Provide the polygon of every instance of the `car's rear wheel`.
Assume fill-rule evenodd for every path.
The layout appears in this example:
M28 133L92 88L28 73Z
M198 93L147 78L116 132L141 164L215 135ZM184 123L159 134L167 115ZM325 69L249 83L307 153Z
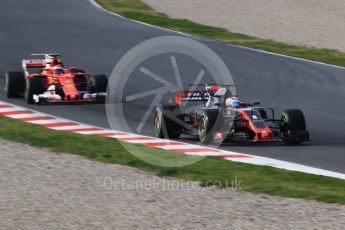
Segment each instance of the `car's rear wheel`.
M92 92L106 92L108 83L108 80L106 76L104 75L93 75L95 76L91 76L89 80L89 90Z
M287 110L282 113L281 118L281 130L283 134L283 135L287 136L292 132L302 132L306 131L306 124L304 115L302 111L297 109L292 109L294 110ZM299 143L303 141L302 139L298 139L292 140L288 139L287 138L286 143Z
M29 77L31 78L26 78L25 85L25 91L24 95L26 103L31 104L35 103L34 102L33 96L36 95L42 94L44 90L41 82L42 81L42 77Z
M212 132L210 132L211 129L210 124L208 118L205 114L203 114L200 119L199 123L198 136L201 143L206 144L210 144L208 143L212 142Z
M159 138L163 138L176 139L180 137L181 133L181 126L167 117L163 115L162 111L158 109L155 112L154 116L154 120L155 136Z
M5 89L6 97L11 98L12 98L20 96L21 93L23 93L25 84L25 77L23 72L15 71L13 72L9 72L5 74Z

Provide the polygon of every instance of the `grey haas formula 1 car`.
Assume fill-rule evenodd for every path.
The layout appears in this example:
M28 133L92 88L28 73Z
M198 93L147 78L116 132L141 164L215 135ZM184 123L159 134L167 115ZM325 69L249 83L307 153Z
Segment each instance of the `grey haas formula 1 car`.
M174 104L164 105L157 106L154 113L154 121L155 135L160 138L177 138L182 134L197 136L201 143L207 144L214 141L219 143L228 142L272 142L299 143L309 140L309 133L306 129L306 125L305 118L301 110L295 109L286 110L281 114L279 119L275 119L275 111L271 108L265 107L261 107L259 102L249 104L241 102L231 94L229 86L215 85L206 84L204 85L188 85L194 90L176 92L174 95ZM195 89L202 87L201 91ZM192 103L197 105L190 106Z

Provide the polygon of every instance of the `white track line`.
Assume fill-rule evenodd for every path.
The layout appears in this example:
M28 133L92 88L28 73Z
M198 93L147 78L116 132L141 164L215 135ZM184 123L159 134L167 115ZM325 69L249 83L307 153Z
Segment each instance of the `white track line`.
M0 113L12 112L23 111L28 109L14 108L0 108Z
M178 150L179 149L196 149L196 146L197 146L198 149L205 149L205 153L206 152L211 149L206 147L205 147L189 144L186 144L182 145L174 145L162 146L158 147L164 149L169 150L174 149ZM210 150L209 152L211 152Z
M158 139L153 139L151 140L137 140L133 141L133 140L126 141L126 142L138 144L144 144L157 143L161 141ZM161 142L161 143L165 143L163 142L165 141Z
M345 174L340 173L332 171L326 170L321 169L303 165L290 162L283 161L270 158L255 156L257 157L251 158L224 158L224 159L233 161L238 162L260 165L270 166L272 167L279 168L291 171L295 171L307 173L311 174L320 175L337 178L345 180Z
M117 138L115 139L121 138L125 138L129 136L127 135L113 135L111 136L107 136L110 138Z
M77 129L85 128L89 128L91 127L87 125L83 125L82 124L78 125L68 125L64 126L52 127L48 127L48 128L60 131L67 131Z
M119 133L121 132L116 132L113 130L96 130L92 131L78 131L73 133L75 133L87 135L98 134L106 134L115 133Z
M46 116L39 113L30 113L28 114L21 114L9 115L5 115L7 116L14 119L30 118L33 117L41 117Z
M25 122L41 125L51 124L65 122L64 120L58 119L51 119L45 120L45 119L43 120L27 121Z
M169 144L167 143L171 143L166 141L167 140L161 139L153 139L151 140L136 140L136 143L144 144L159 143L166 143L167 146Z
M232 152L196 152L195 155L204 156L220 156L235 155L233 156L243 155L244 157L248 155L245 154Z
M129 133L125 134L113 135L111 137L119 139L124 138L137 138L144 137L139 135L133 134L127 134ZM139 140L137 140L130 140L134 142L137 141ZM116 132L115 130L114 132Z

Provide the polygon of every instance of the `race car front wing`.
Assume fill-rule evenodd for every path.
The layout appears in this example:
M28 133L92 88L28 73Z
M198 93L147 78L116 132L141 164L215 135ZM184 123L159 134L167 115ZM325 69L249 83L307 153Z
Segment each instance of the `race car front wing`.
M94 93L80 93L80 96L76 98L69 98L63 99L60 95L47 91L47 92L37 95L33 95L33 99L35 103L39 104L44 103L73 103L92 102L104 102L107 95L108 94L104 92Z

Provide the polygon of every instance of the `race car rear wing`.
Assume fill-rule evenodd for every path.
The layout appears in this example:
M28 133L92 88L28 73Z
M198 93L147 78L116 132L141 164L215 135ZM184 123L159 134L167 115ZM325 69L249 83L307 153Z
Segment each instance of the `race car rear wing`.
M174 98L176 105L180 105L184 102L188 101L201 102L205 102L209 100L210 94L209 95L208 91L180 91L176 93L175 92Z
M40 56L43 58L39 59L40 58L25 59L22 61L22 65L23 69L26 73L28 73L28 69L33 68L44 68L48 62L49 63L52 60L56 59L58 63L62 63L61 55L57 54L31 54L31 56Z
M29 69L42 68L46 67L45 66L45 60L39 59L24 59L22 62L22 67L25 73L25 74L29 74Z
M25 59L22 61L23 69L31 68L44 67L45 67L45 61L41 59Z
M206 84L187 84L187 87L190 88L201 87L205 89L206 90L211 90L216 91L221 88L227 88L234 87L234 85L232 84L218 84L208 83Z
M187 86L189 90L185 91L180 91L175 93L174 96L175 104L180 105L184 102L206 102L212 97L221 96L217 94L220 94L224 95L229 91L231 94L229 87L233 86L234 85L229 85L209 84L188 84ZM202 90L197 90L195 89L199 89L202 88Z

